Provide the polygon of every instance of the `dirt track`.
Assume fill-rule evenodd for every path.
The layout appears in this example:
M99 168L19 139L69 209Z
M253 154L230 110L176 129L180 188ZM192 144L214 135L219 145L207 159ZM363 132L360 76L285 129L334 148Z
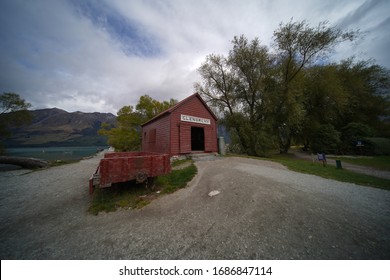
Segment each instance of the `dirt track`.
M97 166L98 157L72 164L24 174L24 170L0 172L0 249L1 259L351 259L390 259L390 191L358 186L293 172L276 163L242 158L227 158L215 161L197 162L198 174L189 187L161 198L140 210L122 210L112 213L93 216L86 212L89 202L87 179ZM207 196L212 189L220 191L219 195L212 197Z

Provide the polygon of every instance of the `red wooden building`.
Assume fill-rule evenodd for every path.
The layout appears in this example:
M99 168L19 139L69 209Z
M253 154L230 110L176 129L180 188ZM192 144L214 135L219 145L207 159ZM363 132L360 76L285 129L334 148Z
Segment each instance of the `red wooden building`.
M206 104L199 94L195 93L155 117L142 125L142 151L147 152L151 152L166 153L172 156L194 153L201 153L218 152L217 141L217 118Z

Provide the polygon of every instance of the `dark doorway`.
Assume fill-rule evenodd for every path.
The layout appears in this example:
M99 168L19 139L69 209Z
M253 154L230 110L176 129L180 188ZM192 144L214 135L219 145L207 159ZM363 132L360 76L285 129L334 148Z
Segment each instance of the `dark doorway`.
M204 130L204 128L202 127L191 127L191 150L194 151L204 151L205 147Z

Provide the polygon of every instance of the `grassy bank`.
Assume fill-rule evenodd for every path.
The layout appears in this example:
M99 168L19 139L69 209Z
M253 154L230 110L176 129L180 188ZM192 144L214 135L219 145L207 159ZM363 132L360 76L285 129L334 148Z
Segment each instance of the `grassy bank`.
M390 156L375 156L371 157L333 157L331 158L338 159L353 164L370 167L376 169L388 171L390 171Z
M281 163L287 167L291 170L299 172L304 173L315 175L325 178L333 179L339 181L353 183L360 185L368 186L390 190L390 180L375 177L354 172L344 169L336 169L336 167L332 165L328 165L324 167L323 165L316 162L314 163L310 161L302 159L298 159L291 155L276 155L269 159L270 160Z
M194 177L197 172L195 165L191 164L192 165L179 170L174 170L169 174L157 177L153 182L148 182L148 184L137 184L133 181L124 183L117 184L109 188L102 189L96 188L92 198L91 204L88 210L89 213L96 215L100 212L112 212L119 208L132 209L138 209L143 207L160 196L166 194L171 193L181 188L184 188L190 180Z

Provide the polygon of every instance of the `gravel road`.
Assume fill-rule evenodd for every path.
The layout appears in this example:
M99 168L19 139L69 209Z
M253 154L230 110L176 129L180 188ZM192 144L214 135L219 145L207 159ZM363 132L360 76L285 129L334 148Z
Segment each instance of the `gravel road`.
M77 163L31 172L24 170L0 172L0 259L390 259L390 191L354 185L293 172L276 163L258 160L239 158L226 158L214 161L197 162L198 174L186 188L158 199L140 210L125 210L93 216L87 213L90 198L88 194L88 178L97 167L99 156ZM214 190L221 191L218 195L211 197L207 195Z

